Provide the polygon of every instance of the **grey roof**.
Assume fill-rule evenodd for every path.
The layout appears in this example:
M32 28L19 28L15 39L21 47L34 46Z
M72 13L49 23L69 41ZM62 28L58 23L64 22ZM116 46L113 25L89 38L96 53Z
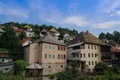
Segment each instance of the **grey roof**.
M41 33L42 32L47 32L47 30L46 29L42 29Z
M40 64L34 63L26 67L26 69L43 69L43 68Z
M84 42L97 44L104 45L108 45L101 40L96 37L87 31L88 32L82 32L75 37L72 41L71 44L75 44L80 42Z
M46 42L56 44L66 45L64 43L54 37L50 35L47 35L42 37L41 38L36 40L35 43L38 42Z

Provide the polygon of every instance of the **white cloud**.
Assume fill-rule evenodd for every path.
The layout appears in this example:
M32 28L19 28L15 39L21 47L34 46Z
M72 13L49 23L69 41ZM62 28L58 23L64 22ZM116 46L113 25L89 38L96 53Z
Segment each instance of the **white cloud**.
M68 24L73 24L77 26L82 27L86 25L87 24L89 23L83 19L85 18L78 16L70 16L68 17L61 22Z
M36 0L31 2L30 3L30 7L32 10L33 11L37 13L39 15L37 15L39 19L40 20L44 22L48 22L59 25L75 25L81 27L85 26L88 22L87 22L83 16L81 18L80 14L78 15L75 13L74 12L78 11L76 10L77 6L75 5L76 3L69 5L68 6L67 11L65 12L63 12L60 10L55 6L49 3L45 3L44 0L38 1L40 0ZM73 9L74 7L74 11ZM68 11L68 13L66 12ZM67 16L66 14L67 13Z
M115 14L119 16L120 16L120 11L116 11Z
M8 16L12 17L10 16L17 18L22 18L26 19L30 16L27 15L29 14L28 11L21 8L16 8L18 7L12 8L10 8L9 5L6 5L0 2L0 14L3 15Z
M98 9L100 12L107 13L107 17L109 14L109 16L113 15L111 16L118 16L119 14L120 0L103 0L105 1L101 1L101 3L98 7Z
M24 11L26 10L18 9L7 9L6 12L7 12L6 15L16 17L21 18L25 18L26 20L29 16L28 17L28 12Z
M108 21L106 22L105 22L93 24L93 28L103 29L107 29L115 26L120 25L120 21Z

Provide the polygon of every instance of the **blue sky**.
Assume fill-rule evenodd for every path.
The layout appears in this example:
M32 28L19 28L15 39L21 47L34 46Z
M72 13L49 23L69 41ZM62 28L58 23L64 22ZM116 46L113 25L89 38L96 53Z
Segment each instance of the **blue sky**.
M104 32L112 32L115 30L120 31L120 0L0 0L0 22L3 23L11 21L22 23L39 24L39 25L44 24L53 25L57 27L63 27L71 29L75 29L80 32L82 31L86 31L87 30L97 36L98 36L99 33Z

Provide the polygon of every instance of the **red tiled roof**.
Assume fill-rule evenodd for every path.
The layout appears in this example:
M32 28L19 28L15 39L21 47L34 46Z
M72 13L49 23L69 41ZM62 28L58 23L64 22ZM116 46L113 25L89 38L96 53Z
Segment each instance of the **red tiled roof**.
M112 53L120 53L120 49L117 48L112 46L110 50Z
M29 38L21 40L20 39L20 44L24 44Z
M17 32L25 32L24 29L19 29L17 30L15 31Z

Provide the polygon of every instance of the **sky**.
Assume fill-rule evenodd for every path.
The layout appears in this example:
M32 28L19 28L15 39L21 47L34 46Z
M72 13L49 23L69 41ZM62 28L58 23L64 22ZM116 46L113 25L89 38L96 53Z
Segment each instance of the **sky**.
M102 32L107 33L105 32L109 32L111 33L116 30L116 31L120 31L120 0L0 0L0 23L13 22L26 23L33 24L37 24L41 25L43 24L52 25L58 27L68 28L72 30L73 29L77 30L79 32L84 31L88 31L97 36Z

